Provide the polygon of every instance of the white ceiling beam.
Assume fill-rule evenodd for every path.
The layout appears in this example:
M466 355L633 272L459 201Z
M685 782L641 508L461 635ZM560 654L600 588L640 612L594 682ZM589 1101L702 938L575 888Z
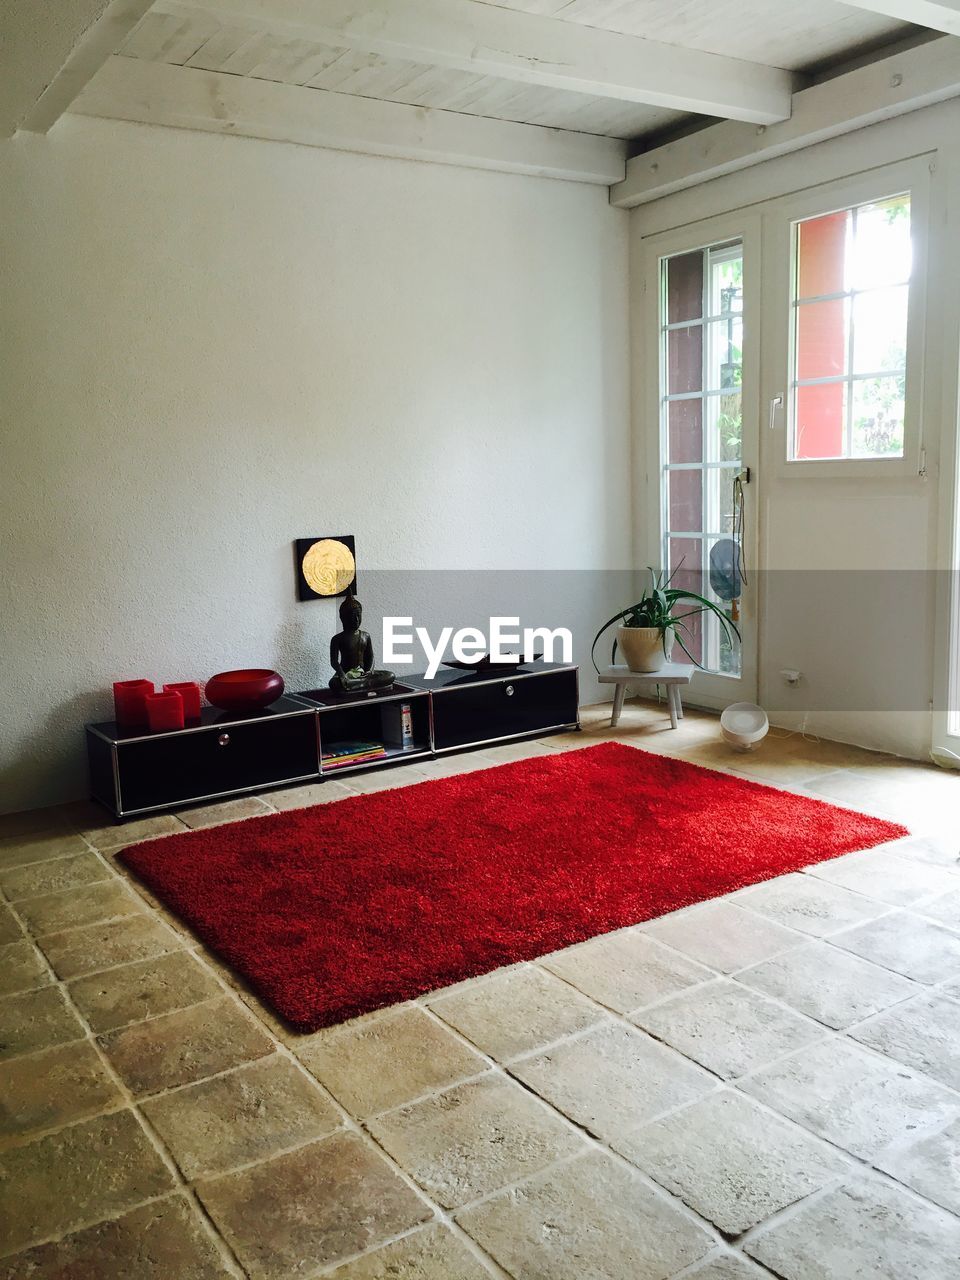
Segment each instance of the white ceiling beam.
M842 0L846 5L960 37L960 0Z
M395 103L117 56L111 59L71 107L78 114L295 143L326 148L608 185L624 177L626 144L618 140Z
M759 123L769 123L789 117L793 75L785 70L470 0L312 0L207 0L199 7L221 19L264 31L283 31L321 43L483 74L521 83L577 91L589 95ZM162 12L190 12L188 8L163 0L155 7Z
M611 189L611 203L622 208L635 207L688 188L917 109L960 96L960 41L944 36L795 93L791 120L765 128L729 122L714 125L629 159L625 179Z
M68 56L18 123L20 129L41 133L46 133L119 46L151 6L152 0L113 0L103 6L96 19L77 32Z

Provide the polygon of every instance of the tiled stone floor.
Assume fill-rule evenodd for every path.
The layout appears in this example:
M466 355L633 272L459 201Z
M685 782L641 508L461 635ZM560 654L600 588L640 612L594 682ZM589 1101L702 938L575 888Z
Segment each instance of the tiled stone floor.
M832 743L772 736L756 754L737 757L718 744L715 718L691 712L674 733L650 706L629 703L615 732L601 707L584 711L585 731L359 779L291 790L116 827L85 804L0 820L0 1280L59 1277L176 1280L333 1276L340 1280L668 1280L854 1280L931 1280L960 1272L960 777ZM900 819L912 837L836 860L303 1038L290 1033L116 865L115 852L134 840L272 811L612 738Z

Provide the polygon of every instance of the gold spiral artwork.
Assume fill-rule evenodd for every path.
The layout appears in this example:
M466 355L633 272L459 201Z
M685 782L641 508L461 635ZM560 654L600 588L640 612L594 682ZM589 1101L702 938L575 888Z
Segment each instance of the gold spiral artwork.
M314 592L322 596L335 596L345 591L354 580L356 569L354 556L345 544L335 539L321 539L310 546L302 560L303 577Z

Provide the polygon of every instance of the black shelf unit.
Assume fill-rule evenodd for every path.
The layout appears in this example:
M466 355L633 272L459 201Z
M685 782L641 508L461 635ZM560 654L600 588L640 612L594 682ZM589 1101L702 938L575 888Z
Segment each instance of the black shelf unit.
M315 780L319 772L319 748L315 710L295 697L283 696L268 708L249 713L224 712L212 707L203 708L199 722L176 730L154 733L145 728L121 729L113 720L86 726L86 734L92 796L121 819L279 786Z
M450 668L443 669L429 682L425 676L406 677L410 684L430 691L433 727L432 743L434 752L440 754L553 732L572 731L579 728L578 669L575 665L536 663L499 673L493 668L476 673Z
M478 673L444 667L431 681L422 675L407 676L386 689L348 695L324 688L286 695L264 710L243 714L204 708L198 723L167 732L121 729L111 721L86 726L91 795L118 818L123 819L278 787L339 777L502 742L579 729L577 666L539 663L501 671L491 668ZM324 764L323 754L340 742L384 742L384 756L340 767ZM386 741L384 716L409 703L414 739L412 750Z
M403 763L432 755L432 734L429 693L396 681L390 688L358 694L346 694L327 689L317 689L300 692L297 697L316 707L320 748L320 773L323 778L346 775L391 764ZM324 757L344 742L379 742L385 749L386 755L369 761L348 765L333 765ZM409 749L388 740L384 714L386 710L395 715L404 704L410 706L414 743Z

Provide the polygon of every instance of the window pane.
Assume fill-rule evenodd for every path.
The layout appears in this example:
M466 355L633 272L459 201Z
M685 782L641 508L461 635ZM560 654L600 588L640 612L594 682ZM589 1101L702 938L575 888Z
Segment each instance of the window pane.
M717 408L716 428L718 437L717 460L739 462L742 454L742 402L740 393L733 393L713 398L712 402Z
M797 298L808 298L837 293L844 290L844 263L846 242L851 215L848 210L800 222L797 231L798 239Z
M740 648L740 643L735 634L728 637L715 617L708 615L702 619L703 641L711 664L722 673L740 677L742 664ZM711 590L703 594L716 602L727 617L731 617L732 607L730 602L718 599ZM725 473L731 493L734 472ZM708 541L708 563L710 554L717 541L713 539Z
M710 323L707 327L708 354L707 369L708 383L705 389L712 390L740 387L742 379L742 342L743 328L742 319L738 316Z
M847 372L847 343L849 328L849 302L846 298L829 301L806 303L796 307L796 379L801 380L841 375Z
M702 543L699 539L681 538L670 538L668 555L669 569L673 576L671 586L703 593L702 554ZM700 662L703 656L702 619L692 618L685 621L686 630L680 633L683 642L692 657ZM688 663L688 659L679 645L675 644L672 656L673 661Z
M853 388L852 455L858 457L883 456L901 456L903 452L904 406L904 377L854 380Z
M831 459L845 456L846 383L839 382L796 387L794 411L794 446L793 457L797 459Z
M667 259L667 311L666 322L671 324L702 318L703 282L703 251L697 251Z
M668 529L683 532L702 531L703 525L702 485L702 473L700 469L670 471L668 475Z
M855 296L853 304L854 332L854 373L865 373L903 370L906 363L906 349L908 290L906 285L897 288L878 290Z
M733 531L733 496L734 480L738 472L735 468L711 468L706 471L707 505L705 525L708 532L730 535ZM701 526L684 526L691 529Z
M909 281L912 257L909 195L902 195L874 204L862 206L857 210L849 268L849 289L867 289Z
M703 405L700 399L669 402L667 406L668 428L668 461L672 463L687 462L698 462L702 460L702 427Z
M667 331L667 344L668 394L674 394L702 390L702 353L703 333L702 326L696 326Z

